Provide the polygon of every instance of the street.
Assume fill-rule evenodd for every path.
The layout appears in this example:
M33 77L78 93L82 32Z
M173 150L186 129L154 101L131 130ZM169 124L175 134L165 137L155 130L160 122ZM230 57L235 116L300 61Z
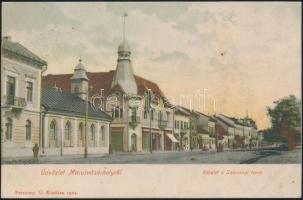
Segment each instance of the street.
M61 156L53 156L41 157L37 160L30 158L16 159L2 159L2 164L297 164L301 163L301 147L291 151L284 151L272 149L262 150L241 150L231 151L231 150L218 153L214 151L202 151L158 152L154 152L151 154L146 152L142 153L114 153L113 155L97 156L90 156L87 158L82 158L84 157L79 155Z

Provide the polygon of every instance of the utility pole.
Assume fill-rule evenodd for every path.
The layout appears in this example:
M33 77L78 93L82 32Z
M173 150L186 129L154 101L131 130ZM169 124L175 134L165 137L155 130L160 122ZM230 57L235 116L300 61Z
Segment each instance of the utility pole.
M86 101L86 107L85 112L86 110L85 119L85 135L84 139L85 143L84 154L84 158L87 158L87 131L88 115L88 99L89 91L88 93L89 88L87 88Z
M92 88L93 87L88 85L86 93L86 103L85 112L86 110L85 117L85 135L84 142L85 140L84 154L84 158L87 158L88 150L87 151L88 146L87 148L88 144L88 132L87 134L88 130L88 104L89 94L89 90L92 89Z
M150 153L152 153L152 127L151 126L152 120L151 119L152 113L150 110Z
M151 106L151 89L148 89L147 98L147 105L148 111L150 114L150 153L152 153L152 124L151 126L152 122L152 116L153 114Z
M145 108L146 110L149 114L150 121L149 134L149 150L151 154L152 152L152 116L153 112L152 114L151 101L151 89L148 89L146 93L145 91Z

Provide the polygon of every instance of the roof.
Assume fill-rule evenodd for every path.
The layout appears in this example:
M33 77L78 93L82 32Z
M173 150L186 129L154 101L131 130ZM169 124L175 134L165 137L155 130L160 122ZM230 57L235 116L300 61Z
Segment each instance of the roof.
M76 66L74 70L74 73L72 77L70 78L73 79L81 79L88 80L86 73L86 71L81 59L79 59L79 63Z
M185 110L187 109L185 109L180 106L176 106L175 109L175 114L185 115L186 116L190 116L191 113L187 111Z
M205 114L201 112L197 111L195 111L198 115L202 115L208 118L210 120L208 121L216 122L217 121L216 118L213 117Z
M113 80L114 70L107 72L88 72L86 73L89 80L89 84L93 87L88 96L92 96L96 94L100 94L101 93L101 89L103 89L104 95L107 96L111 90L112 78ZM56 86L60 87L64 92L70 93L71 91L71 83L70 78L74 75L72 74L59 74L55 75L49 74L45 76L43 76L42 82L42 86L45 87L49 87L47 88L53 87L56 83ZM143 95L144 93L147 89L151 89L154 93L154 95L158 97L162 97L164 96L162 92L156 83L153 82L136 75L135 76L135 80L137 84L138 90L138 95Z
M85 109L86 107L86 102L79 97L65 92L61 92L54 88L43 88L42 91L42 104L45 109L49 111L52 111L64 113L76 115L85 115L86 111ZM88 106L88 116L91 117L100 118L107 121L111 121L112 119L110 116L103 111L98 110L94 110L91 106Z
M220 114L223 116L231 120L237 125L248 127L251 127L249 126L248 126L244 123L238 119L236 118L227 116L223 114Z
M118 47L118 52L130 52L131 51L128 43L125 39Z
M220 121L224 124L230 127L234 127L234 125L223 119L215 115L215 116L212 117L214 118L218 121Z
M36 55L32 52L17 42L13 42L9 37L4 37L2 40L2 49L16 54L20 56L28 58L36 62L41 66L47 65L47 62L43 60Z

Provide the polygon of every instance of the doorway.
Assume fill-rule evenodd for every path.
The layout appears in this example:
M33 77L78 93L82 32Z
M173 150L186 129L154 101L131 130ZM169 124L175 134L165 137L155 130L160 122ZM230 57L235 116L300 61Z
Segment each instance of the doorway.
M131 136L131 151L135 151L136 153L137 149L137 137L135 133L134 132Z

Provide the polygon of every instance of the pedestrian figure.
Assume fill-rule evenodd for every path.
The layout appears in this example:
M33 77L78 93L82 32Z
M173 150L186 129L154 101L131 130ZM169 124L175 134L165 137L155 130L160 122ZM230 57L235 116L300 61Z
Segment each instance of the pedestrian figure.
M32 150L33 150L33 154L35 159L39 159L38 158L39 149L38 144L35 144L35 145Z

